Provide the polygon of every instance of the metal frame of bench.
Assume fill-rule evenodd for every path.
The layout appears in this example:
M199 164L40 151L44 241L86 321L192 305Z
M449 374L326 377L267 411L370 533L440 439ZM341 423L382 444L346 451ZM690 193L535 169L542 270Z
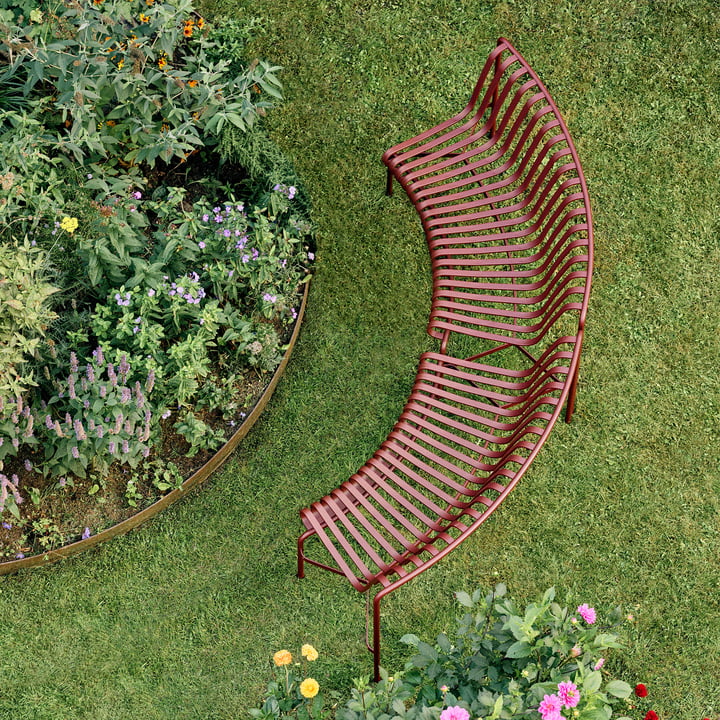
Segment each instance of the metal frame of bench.
M433 291L428 333L440 341L439 351L422 354L414 386L400 418L377 452L347 481L300 513L306 530L298 539L298 577L304 577L305 562L344 576L359 593L380 586L373 599L373 642L367 646L373 652L375 680L380 678L380 605L382 598L435 564L475 531L494 512L529 467L566 404L566 422L574 411L579 363L592 274L593 234L587 187L577 154L563 119L538 76L508 41L502 37L486 61L468 105L457 116L388 150L382 158L388 169L387 193L391 195L393 178L401 184L420 215L432 261ZM313 535L322 543L328 562L308 557L304 543ZM454 345L461 349L472 343L472 355L456 358Z

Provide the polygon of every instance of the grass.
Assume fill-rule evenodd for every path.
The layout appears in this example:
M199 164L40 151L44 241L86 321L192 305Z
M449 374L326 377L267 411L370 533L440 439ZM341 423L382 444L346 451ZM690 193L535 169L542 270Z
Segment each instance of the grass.
M313 198L319 249L307 320L290 366L267 413L228 465L210 484L138 532L60 565L0 579L2 692L0 718L44 720L242 719L259 698L272 652L311 641L321 651L315 675L324 686L345 692L353 677L370 672L370 656L362 650L363 600L345 581L311 569L303 582L294 578L299 508L323 495L356 469L385 437L408 395L418 354L433 345L424 332L430 294L427 256L416 217L403 196L384 197L383 150L460 109L496 36L509 36L543 78L569 123L587 175L595 211L596 269L577 411L572 425L559 425L524 479L486 526L454 554L385 601L383 664L398 669L407 655L397 639L407 631L429 638L454 624L453 591L504 581L519 600L531 599L552 584L569 603L589 602L602 611L621 603L639 618L628 648L613 664L628 682L645 682L661 720L716 718L720 712L720 400L717 319L720 315L720 198L718 194L720 101L720 10L712 0L632 0L621 7L598 0L351 2L347 0L206 0L207 12L256 15L266 30L253 47L257 53L285 66L286 103L271 115L272 134L296 164Z

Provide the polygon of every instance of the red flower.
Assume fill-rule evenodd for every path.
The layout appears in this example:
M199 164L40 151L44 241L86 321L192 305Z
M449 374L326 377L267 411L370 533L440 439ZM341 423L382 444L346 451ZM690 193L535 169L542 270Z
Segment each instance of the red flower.
M634 691L637 697L642 698L647 697L648 693L647 689L645 685L639 682L636 686Z
M656 712L652 710L649 710L646 714L644 720L658 720L658 716Z

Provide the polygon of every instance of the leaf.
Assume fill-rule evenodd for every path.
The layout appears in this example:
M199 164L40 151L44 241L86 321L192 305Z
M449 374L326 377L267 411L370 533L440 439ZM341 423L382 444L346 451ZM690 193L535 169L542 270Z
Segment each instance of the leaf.
M505 658L520 658L529 657L532 652L532 647L526 641L518 641L509 647L506 654Z
M632 694L632 689L630 685L620 680L613 680L606 685L605 691L617 698L623 699L627 698Z
M584 681L583 686L586 693L594 693L598 691L602 683L602 676L599 671L595 671L587 675Z
M455 592L455 598L459 603L465 607L472 608L474 604L470 596L467 592L461 591Z

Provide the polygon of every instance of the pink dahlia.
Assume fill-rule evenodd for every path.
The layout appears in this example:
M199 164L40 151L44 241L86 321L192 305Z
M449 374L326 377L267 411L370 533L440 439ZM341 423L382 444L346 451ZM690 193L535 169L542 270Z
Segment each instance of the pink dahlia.
M577 611L583 618L588 624L594 624L596 620L596 613L594 609L590 607L586 604L581 604L577 609Z
M440 720L470 720L470 715L467 710L459 706L451 706L443 710L440 716Z
M555 694L551 695L545 695L537 710L541 715L543 720L562 720L561 710L562 708L562 702L559 696Z
M564 706L570 708L578 705L580 698L580 694L576 685L571 682L561 682L558 686L558 695Z

